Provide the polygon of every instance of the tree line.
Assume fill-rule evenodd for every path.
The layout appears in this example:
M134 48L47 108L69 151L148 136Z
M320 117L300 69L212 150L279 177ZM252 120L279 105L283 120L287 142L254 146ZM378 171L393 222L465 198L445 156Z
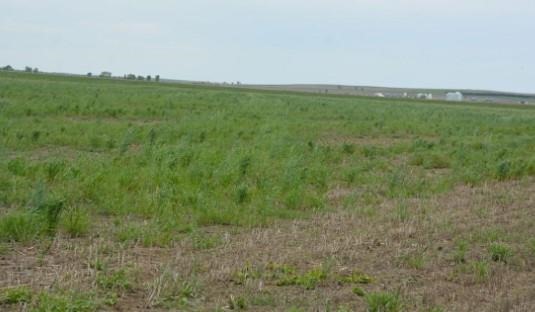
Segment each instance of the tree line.
M122 78L124 79L131 80L150 81L154 81L159 82L160 80L160 75L156 75L153 77L150 75L145 76L132 74L131 73L129 74L124 74ZM37 67L33 68L29 66L24 67L24 72L37 73L40 71ZM102 71L98 77L103 78L112 78L112 72ZM0 70L5 71L15 71L17 70L10 65L7 65L3 67L0 67ZM93 72L89 72L85 75L88 77L94 77Z
M24 70L25 72L29 72L38 73L39 71L39 69L37 67L33 68L29 66L26 66ZM17 69L14 69L11 65L7 65L3 67L0 67L0 70L7 71L14 71Z
M131 73L129 74L124 74L122 78L128 80L153 81L152 80L159 82L160 80L160 76L155 74L154 78L150 75L144 76L140 75L136 75ZM112 78L112 72L102 71L98 77L103 78ZM93 73L89 72L88 72L86 76L89 77L94 77ZM119 77L113 77L116 78L121 78Z

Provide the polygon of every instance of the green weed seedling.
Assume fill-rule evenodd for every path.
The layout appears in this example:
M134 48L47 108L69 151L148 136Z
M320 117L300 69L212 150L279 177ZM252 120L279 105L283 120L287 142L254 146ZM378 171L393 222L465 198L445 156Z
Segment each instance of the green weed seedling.
M297 285L303 287L308 290L315 289L319 283L327 278L328 273L326 269L322 266L313 269L306 272L302 274L297 274L293 268L289 267L281 266L283 267L277 267L277 271L275 275L276 282L277 286L286 286Z
M369 284L373 282L374 280L372 277L364 273L357 271L355 271L348 275L343 275L338 278L338 282L342 284Z
M513 254L511 248L504 244L500 243L494 243L489 246L489 252L492 260L496 262L499 262L508 263Z
M365 297L366 295L366 293L362 288L358 287L354 287L352 290L352 292L356 295L360 297Z
M97 280L97 285L101 288L105 290L117 291L122 292L127 292L133 290L133 282L129 273L125 269L121 269L110 273L104 272L98 275Z
M464 240L460 240L456 245L456 247L453 258L454 261L459 264L467 262L466 261L466 254L468 250L468 242Z
M246 308L246 302L245 298L240 296L236 297L232 295L230 295L228 301L228 308L231 310L245 310Z
M402 301L399 295L394 293L386 292L379 292L375 293L369 293L364 297L368 306L368 312L398 312L402 311L403 307Z
M258 269L253 267L249 264L246 264L243 268L235 272L231 278L232 282L233 282L237 285L244 285L249 281L261 277L261 274Z
M471 264L473 273L477 282L482 282L487 281L490 275L490 270L488 262L484 261L476 261Z

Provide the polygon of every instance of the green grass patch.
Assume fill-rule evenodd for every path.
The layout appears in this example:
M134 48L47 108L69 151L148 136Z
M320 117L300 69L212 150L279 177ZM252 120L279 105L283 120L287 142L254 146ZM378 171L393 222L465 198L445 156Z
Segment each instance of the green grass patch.
M23 286L18 286L20 287L15 287L4 289L0 291L0 305L4 304L7 305L26 303L30 303L32 299L33 295L32 290L27 287Z
M365 295L364 297L368 307L368 311L373 312L399 312L403 310L403 303L400 296L396 293L384 292L376 292L374 293L370 293Z
M459 184L477 185L490 181L519 179L535 175L535 155L531 133L535 133L535 109L507 106L453 105L405 100L376 100L365 98L268 92L167 84L146 84L115 80L90 79L0 72L0 98L2 102L0 118L0 144L4 157L0 157L0 241L25 242L53 237L59 230L71 237L91 236L99 223L116 219L125 221L111 231L119 241L147 246L171 246L181 234L203 226L223 225L242 226L263 226L279 218L301 218L337 206L327 196L334 187L344 185L356 190L355 201L346 204L366 215L373 215L379 202L390 199L420 198L447 191ZM396 216L402 223L411 220L410 208L400 206ZM211 248L212 242L199 239L196 249Z
M501 243L493 243L488 248L490 256L493 261L498 262L508 263L511 259L513 255L513 251L512 250L508 245Z

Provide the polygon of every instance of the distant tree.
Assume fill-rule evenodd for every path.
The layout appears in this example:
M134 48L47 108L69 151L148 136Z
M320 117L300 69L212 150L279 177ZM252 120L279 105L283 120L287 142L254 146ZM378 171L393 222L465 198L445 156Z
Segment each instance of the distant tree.
M9 71L13 71L14 70L12 66L11 65L7 65L7 66L1 68L1 70Z
M144 77L140 75L136 78L139 80L144 80Z
M103 71L102 73L101 71L100 77L105 78L110 78L112 77L112 73L111 72Z
M151 75L147 75L146 79L147 81L151 81L152 78Z
M128 74L127 77L127 79L131 80L135 80L136 79L136 75L134 74Z
M39 69L37 68L33 68L33 72L35 73L38 73L39 71Z
M155 81L158 82L160 81L160 75L156 75L155 77Z
M25 67L25 72L32 72L32 68L28 66Z
M87 75L87 77L92 77L92 73L90 72L88 72Z

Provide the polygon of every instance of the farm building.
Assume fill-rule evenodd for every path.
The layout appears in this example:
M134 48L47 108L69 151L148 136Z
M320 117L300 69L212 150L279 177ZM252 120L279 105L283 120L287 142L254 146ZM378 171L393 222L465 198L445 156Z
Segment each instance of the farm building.
M446 95L446 100L449 101L463 101L463 94L460 92L448 92Z
M375 93L374 96L383 98L386 96L382 93L378 92L379 93Z
M417 96L418 99L422 99L431 100L433 99L433 95L430 93L418 93Z

